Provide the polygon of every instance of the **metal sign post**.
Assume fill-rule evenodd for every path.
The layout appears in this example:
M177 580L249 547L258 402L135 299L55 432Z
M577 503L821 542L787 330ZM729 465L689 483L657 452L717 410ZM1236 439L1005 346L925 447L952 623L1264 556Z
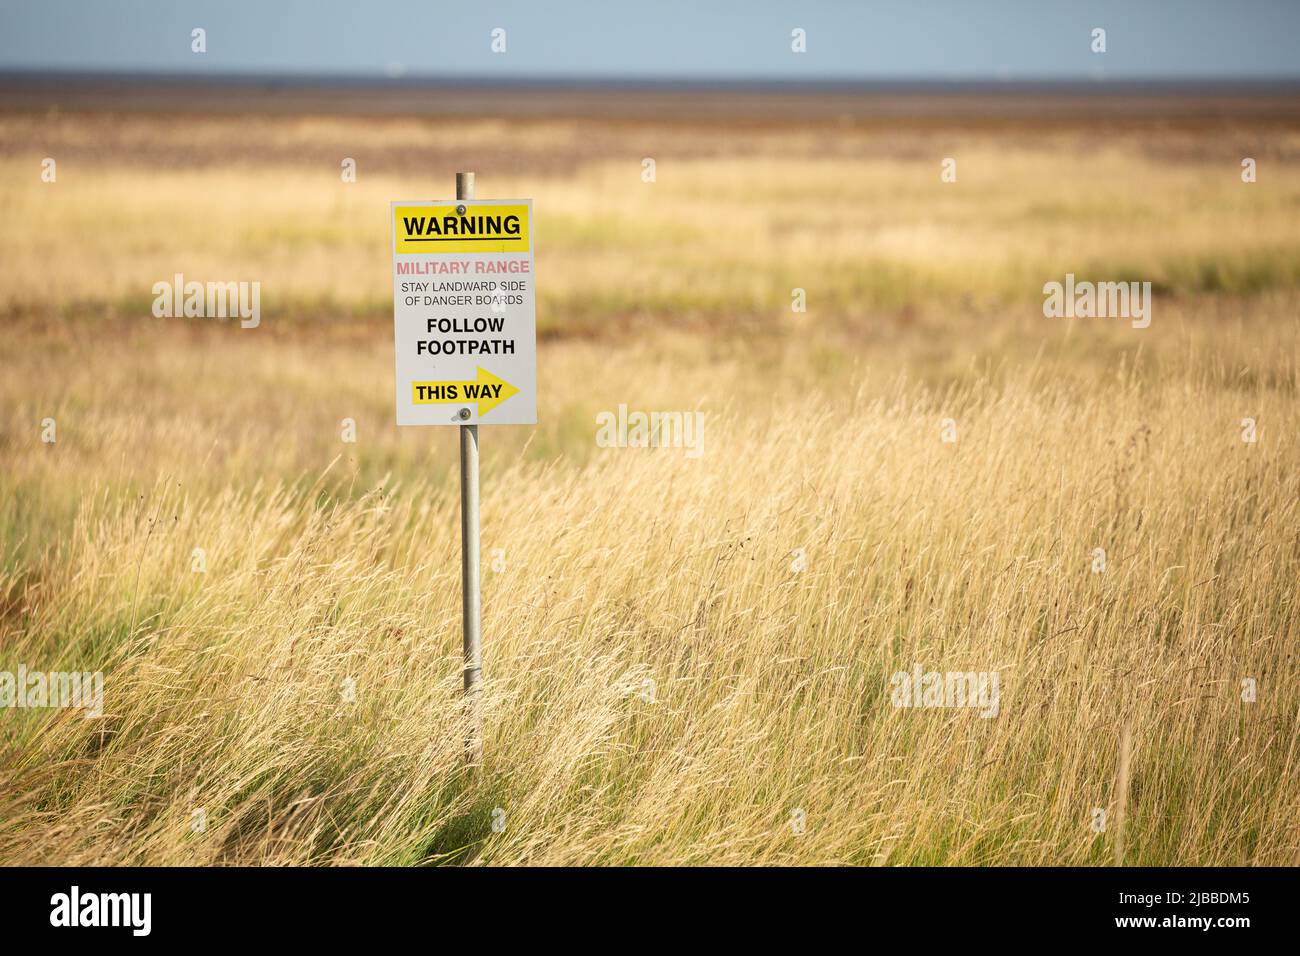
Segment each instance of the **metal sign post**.
M461 172L456 175L456 200L392 201L396 415L398 425L458 425L460 442L463 677L467 723L466 754L470 766L480 765L483 755L481 696L481 590L479 460L478 423L526 425L536 424L536 358L533 224L531 200L476 200L474 172Z
M462 565L462 620L464 663L463 681L468 717L466 748L467 761L473 767L482 763L482 721L480 691L481 671L481 581L479 505L479 453L477 424L463 424L459 426L460 454ZM461 172L456 175L456 200L474 200L474 172ZM463 418L470 418L470 409L462 408L459 414Z

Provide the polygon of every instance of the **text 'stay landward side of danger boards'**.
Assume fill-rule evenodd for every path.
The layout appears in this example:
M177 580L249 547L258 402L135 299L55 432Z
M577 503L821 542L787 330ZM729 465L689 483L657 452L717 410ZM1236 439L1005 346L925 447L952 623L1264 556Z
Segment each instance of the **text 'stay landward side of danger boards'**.
M397 424L403 425L536 424L535 283L531 200L445 200L392 203Z

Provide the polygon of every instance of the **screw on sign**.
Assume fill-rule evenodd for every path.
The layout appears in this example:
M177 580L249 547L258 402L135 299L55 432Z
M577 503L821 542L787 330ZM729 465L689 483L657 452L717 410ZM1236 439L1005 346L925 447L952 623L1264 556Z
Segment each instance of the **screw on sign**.
M473 766L482 762L480 706L481 651L478 424L536 424L535 288L531 200L474 200L474 173L457 173L455 200L392 202L396 412L398 425L458 425L461 433L462 618L464 641L464 688L470 706L466 756Z

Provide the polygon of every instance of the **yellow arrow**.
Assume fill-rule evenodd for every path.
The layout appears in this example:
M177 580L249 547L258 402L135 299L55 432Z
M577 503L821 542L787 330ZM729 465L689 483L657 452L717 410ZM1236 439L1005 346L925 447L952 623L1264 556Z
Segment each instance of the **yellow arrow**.
M469 404L477 401L479 417L483 416L502 402L520 392L516 388L478 366L476 381L451 381L447 382L417 381L412 383L413 403L418 405L429 404Z

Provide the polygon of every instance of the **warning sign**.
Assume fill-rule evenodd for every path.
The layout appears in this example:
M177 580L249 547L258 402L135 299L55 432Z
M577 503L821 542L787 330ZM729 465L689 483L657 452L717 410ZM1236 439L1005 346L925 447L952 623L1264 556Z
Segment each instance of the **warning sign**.
M397 424L402 425L468 424L536 424L535 297L530 200L448 200L392 203Z

